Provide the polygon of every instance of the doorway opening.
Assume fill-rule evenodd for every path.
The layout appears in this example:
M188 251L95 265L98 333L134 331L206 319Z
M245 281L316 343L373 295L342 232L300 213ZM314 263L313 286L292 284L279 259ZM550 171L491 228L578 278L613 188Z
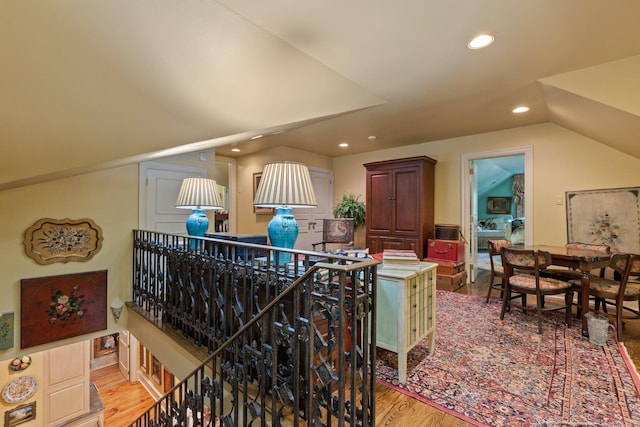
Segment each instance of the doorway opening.
M509 239L520 245L531 244L533 233L533 205L532 152L531 146L513 149L467 154L462 157L462 228L468 237L469 244L465 247L468 273L471 282L475 282L479 264L478 253L486 253L487 241L493 239Z

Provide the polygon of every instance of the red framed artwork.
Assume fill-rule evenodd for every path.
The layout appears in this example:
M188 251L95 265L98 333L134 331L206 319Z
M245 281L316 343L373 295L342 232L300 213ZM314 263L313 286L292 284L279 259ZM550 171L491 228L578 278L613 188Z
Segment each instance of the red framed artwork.
M107 270L25 279L21 279L21 348L26 348L107 329L107 309L106 304L107 282Z

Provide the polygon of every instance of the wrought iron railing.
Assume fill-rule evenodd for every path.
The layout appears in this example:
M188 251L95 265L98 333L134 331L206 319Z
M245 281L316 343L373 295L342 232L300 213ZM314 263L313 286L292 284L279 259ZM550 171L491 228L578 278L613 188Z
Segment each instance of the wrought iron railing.
M128 306L170 326L212 353L205 361L132 424L136 426L273 426L290 425L328 426L332 425L371 426L375 419L375 299L376 261L305 251L292 251L259 245L134 230L133 300Z

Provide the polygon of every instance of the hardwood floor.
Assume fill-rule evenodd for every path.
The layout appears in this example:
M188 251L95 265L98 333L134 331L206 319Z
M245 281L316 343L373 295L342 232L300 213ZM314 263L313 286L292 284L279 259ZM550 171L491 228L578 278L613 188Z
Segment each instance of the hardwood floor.
M126 381L117 368L117 364L91 372L91 379L96 385L105 406L105 426L112 427L123 427L132 422L154 402L141 384ZM376 426L395 426L399 425L445 427L459 427L472 425L423 403L379 384L376 384ZM640 369L640 321L627 321L623 335L623 339L628 352L636 367ZM464 286L458 292L475 295L485 296L488 288L489 272L484 270L481 270L476 283Z
M151 396L139 382L128 382L119 370L117 365L111 365L106 367L95 370L91 372L91 381L95 384L104 405L104 425L111 427L124 427L135 421L139 416L155 402Z

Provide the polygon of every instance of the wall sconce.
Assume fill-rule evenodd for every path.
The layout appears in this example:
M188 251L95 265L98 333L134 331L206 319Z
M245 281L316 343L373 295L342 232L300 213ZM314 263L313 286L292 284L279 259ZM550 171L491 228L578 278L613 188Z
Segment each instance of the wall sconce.
M110 308L114 319L116 323L118 323L121 313L122 310L124 306L124 302L118 297L116 297L111 304Z

